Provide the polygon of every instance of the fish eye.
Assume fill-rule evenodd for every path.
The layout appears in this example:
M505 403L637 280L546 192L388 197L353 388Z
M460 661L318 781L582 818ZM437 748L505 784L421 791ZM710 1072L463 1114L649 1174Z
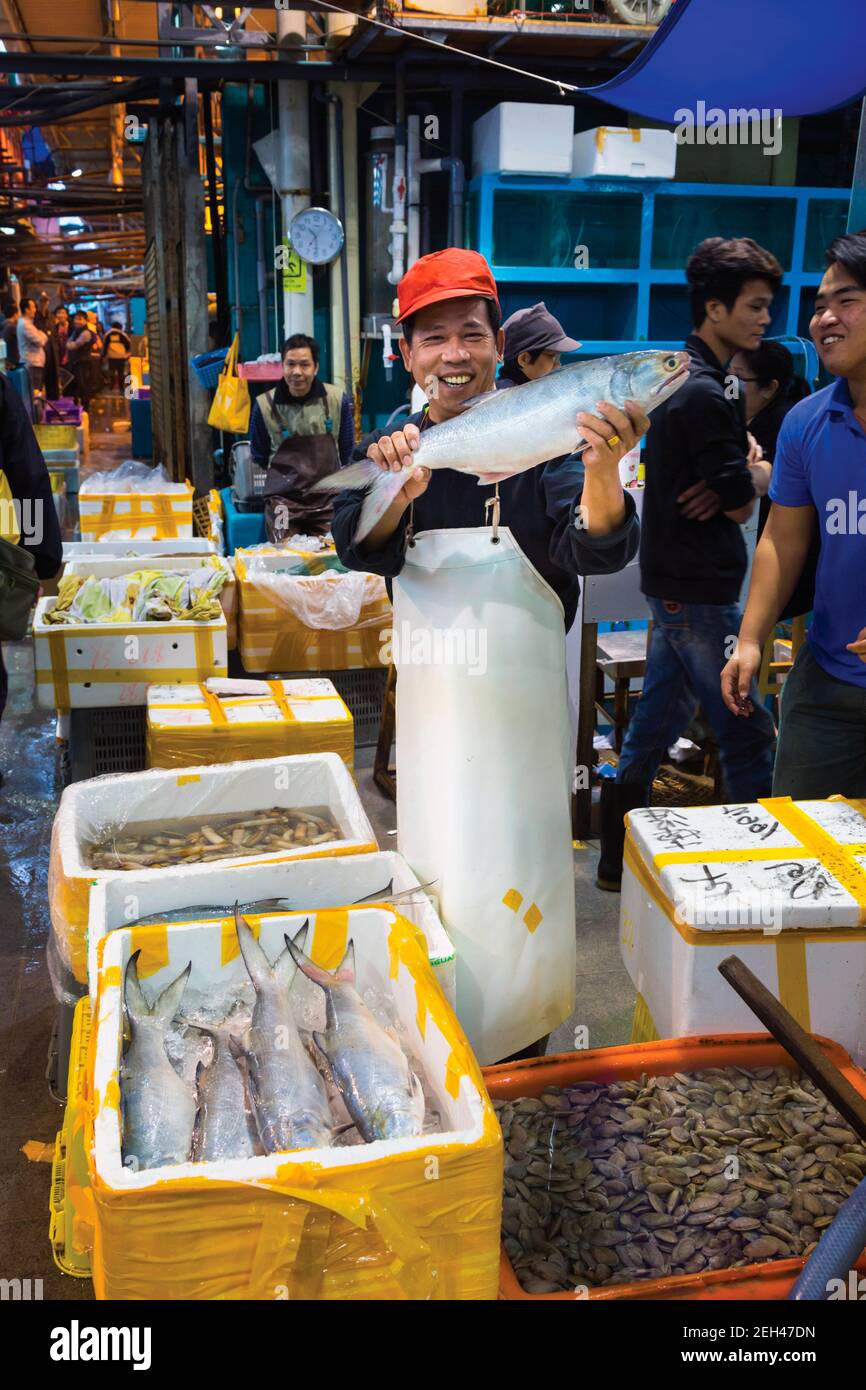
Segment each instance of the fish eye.
M674 370L677 366L677 359L672 356L665 359L664 366L666 370Z

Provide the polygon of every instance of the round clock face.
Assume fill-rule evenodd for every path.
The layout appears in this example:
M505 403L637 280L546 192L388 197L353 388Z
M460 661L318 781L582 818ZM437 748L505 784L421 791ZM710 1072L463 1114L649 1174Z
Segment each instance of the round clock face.
M314 264L326 264L334 260L341 252L344 242L344 232L339 219L327 209L309 208L298 213L291 222L289 233L292 247L304 261Z

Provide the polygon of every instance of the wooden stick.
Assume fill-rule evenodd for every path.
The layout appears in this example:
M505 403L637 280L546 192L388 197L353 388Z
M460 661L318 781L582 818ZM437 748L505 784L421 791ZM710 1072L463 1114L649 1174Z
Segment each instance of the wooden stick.
M866 1097L856 1090L829 1058L819 1044L800 1025L776 998L738 957L732 955L721 962L718 971L747 1004L772 1035L786 1050L850 1124L862 1140L866 1140Z

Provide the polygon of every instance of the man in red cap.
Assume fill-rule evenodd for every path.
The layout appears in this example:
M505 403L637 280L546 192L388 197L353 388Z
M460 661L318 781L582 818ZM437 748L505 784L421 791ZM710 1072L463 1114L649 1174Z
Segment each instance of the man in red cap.
M336 498L332 532L343 564L394 580L393 660L397 670L397 811L399 848L422 881L436 880L441 914L457 950L457 1013L481 1063L544 1052L548 1035L573 1011L575 991L575 911L569 800L571 781L564 636L576 616L580 576L621 570L636 553L640 533L633 500L621 488L618 463L648 429L648 419L635 402L623 410L599 401L596 414L577 414L576 425L589 446L582 456L553 460L491 485L456 470L416 468L364 541L354 540L363 496L347 490ZM459 415L470 398L492 390L504 343L497 287L485 259L474 251L452 248L419 259L398 284L403 363L429 401L398 430L368 435L355 452L396 473L410 465L423 433ZM499 527L484 525L495 486L499 489Z

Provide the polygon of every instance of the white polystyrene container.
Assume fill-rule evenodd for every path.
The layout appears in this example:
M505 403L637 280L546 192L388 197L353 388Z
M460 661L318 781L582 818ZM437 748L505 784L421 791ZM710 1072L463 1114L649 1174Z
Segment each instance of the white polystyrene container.
M622 958L650 1020L648 1031L661 1038L754 1030L756 1017L717 971L722 960L735 953L808 1030L837 1040L861 1066L866 1062L866 888L866 820L856 806L841 799L793 803L786 797L757 804L687 808L654 807L630 812L621 896L620 941Z
M576 134L573 138L572 177L584 178L597 176L639 178L671 179L675 176L676 154L676 141L674 132L665 130L599 127Z
M487 173L533 175L571 176L574 111L570 105L521 102L502 102L473 123L472 176Z

